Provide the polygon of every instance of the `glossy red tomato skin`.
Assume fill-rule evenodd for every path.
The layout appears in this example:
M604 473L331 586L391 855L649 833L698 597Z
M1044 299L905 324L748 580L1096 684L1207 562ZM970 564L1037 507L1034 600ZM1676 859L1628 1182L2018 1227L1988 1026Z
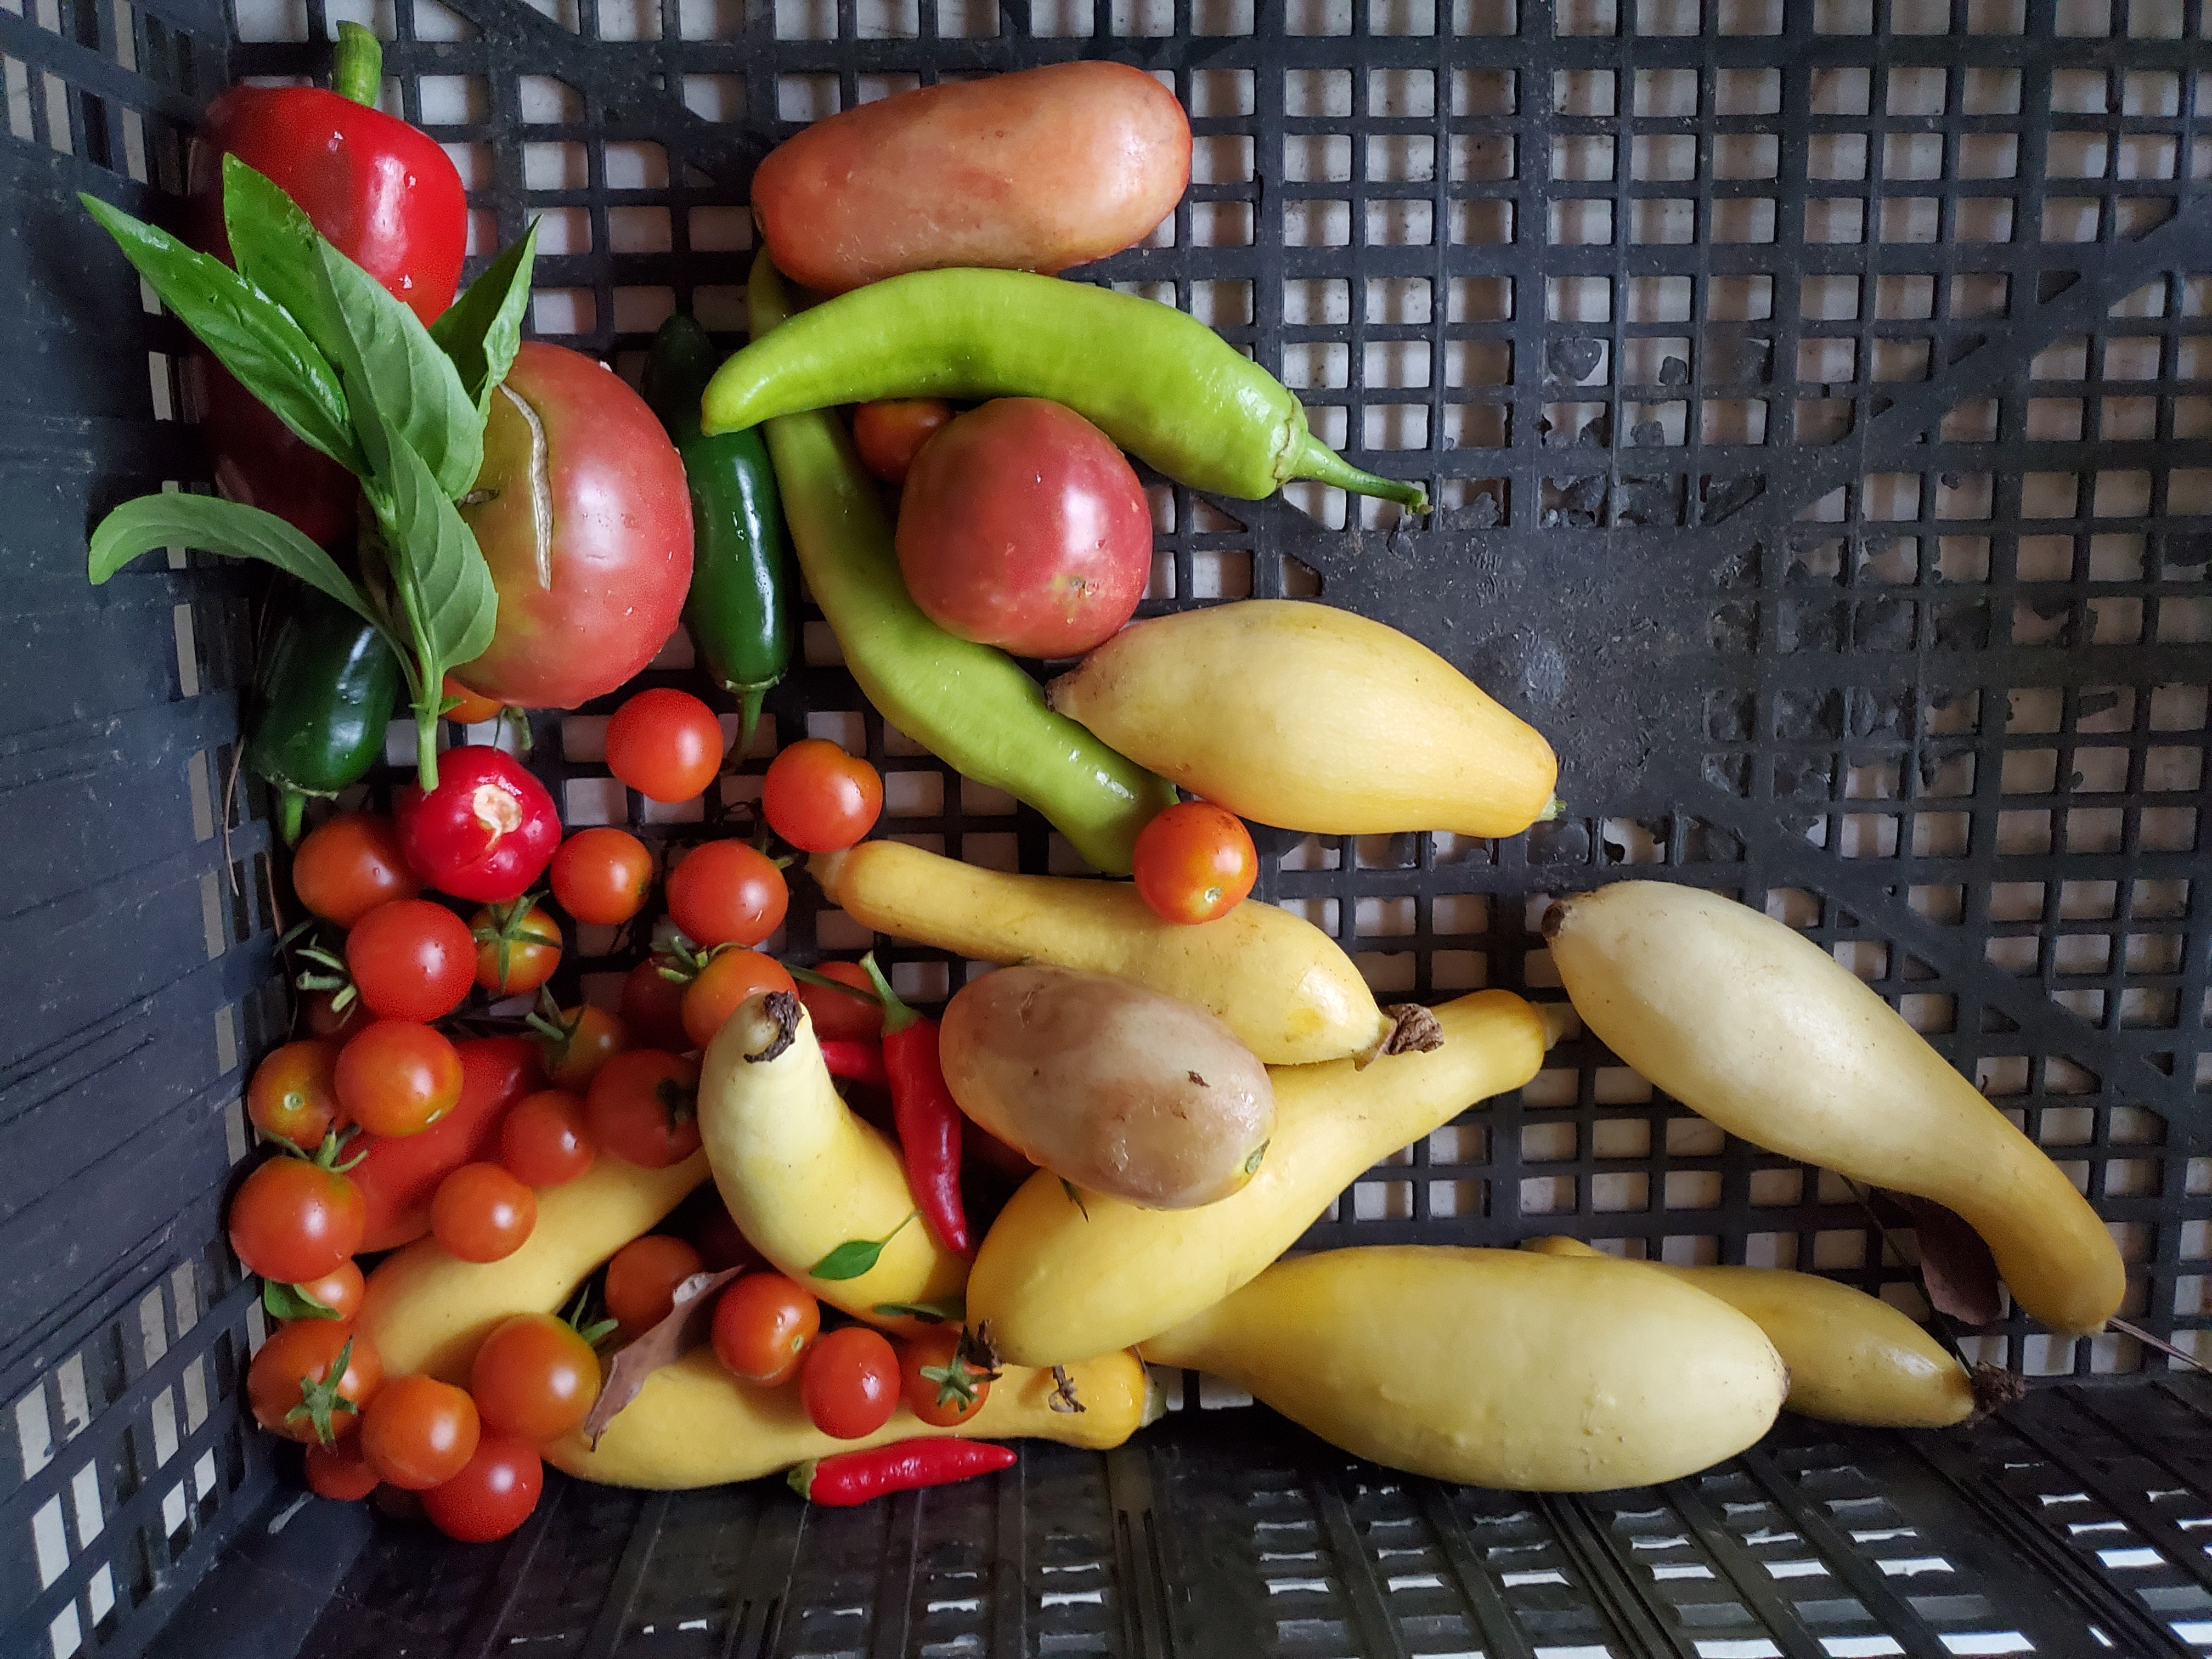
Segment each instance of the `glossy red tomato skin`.
M817 1300L784 1274L772 1272L744 1274L725 1287L716 1304L711 1327L711 1341L720 1361L732 1374L763 1385L779 1385L796 1375L820 1329L820 1309Z
M489 562L500 597L497 632L487 653L454 672L461 684L504 702L537 708L570 708L621 687L656 655L677 626L691 579L692 525L684 473L672 444L643 399L595 358L540 342L525 341L502 386L491 398L483 465L474 489L489 497L462 509ZM554 526L550 549L538 546L532 489L533 428L517 404L527 404L543 435L543 458Z
M362 1452L382 1481L409 1491L424 1491L456 1476L475 1452L481 1433L480 1419L468 1392L419 1373L391 1379L369 1400L361 1426Z
M331 1413L333 1437L343 1439L356 1425L357 1412L373 1401L384 1382L384 1368L372 1340L347 1323L304 1320L280 1327L256 1353L247 1372L247 1398L258 1424L270 1433L300 1442L314 1442L317 1434L310 1417L290 1418L291 1409L302 1404L302 1378L327 1381L339 1355L346 1354L347 1363L337 1391L343 1404Z
M476 947L467 923L440 904L411 897L381 905L362 915L347 933L346 960L361 998L379 1018L428 1023L450 1013L465 1000L474 978Z
M1197 924L1224 917L1249 896L1257 875L1257 853L1248 830L1237 816L1208 802L1189 801L1169 807L1156 816L1140 831L1134 848L1133 878L1139 895L1154 913L1172 923Z
M513 1534L534 1510L543 1490L543 1461L536 1448L527 1441L511 1436L483 1434L467 1463L451 1479L422 1493L422 1511L441 1531L459 1542L487 1542Z
M599 1394L603 1370L592 1349L574 1329L551 1314L525 1313L508 1317L485 1336L471 1362L471 1390L486 1431L519 1437L536 1446L560 1438L582 1423Z
M321 1279L353 1256L360 1248L365 1212L361 1195L347 1175L287 1155L266 1160L250 1173L231 1200L228 1233L234 1254L248 1271L283 1283L304 1283Z
M458 1105L465 1076L453 1043L434 1028L415 1022L379 1019L349 1041L339 1054L336 1073L337 1093L347 1117L373 1135L396 1137L421 1133Z
M641 1048L623 1051L607 1060L594 1076L586 1098L586 1121L600 1151L643 1168L665 1168L682 1161L700 1148L702 1137L696 1114L698 1061L663 1051Z
M787 746L772 760L763 783L762 813L776 835L805 852L830 852L849 848L863 839L878 818L883 805L883 780L869 763L823 739L807 738Z
M808 1010L818 1040L872 1040L881 1036L884 1016L880 1004L875 1001L867 973L856 962L829 961L814 963L814 972L842 981L867 994L864 997L848 996L841 992L801 981L796 992Z
M864 466L878 479L894 486L902 485L920 450L953 416L951 404L939 398L880 399L860 404L853 414L853 437Z
M554 899L578 921L612 927L629 920L643 908L654 869L650 851L630 833L608 825L581 830L571 835L556 852L549 869Z
M335 1067L341 1044L331 1040L312 1039L283 1044L263 1059L253 1073L247 1093L248 1116L258 1130L312 1153L337 1121L338 1108L335 1090Z
M352 1501L368 1498L380 1482L361 1454L356 1437L349 1435L330 1448L310 1443L305 1455L305 1474L308 1488L322 1498L341 1501Z
M533 1190L496 1163L477 1163L461 1165L442 1181L432 1204L432 1234L447 1253L462 1261L484 1263L503 1260L526 1243L536 1224L537 1206Z
M689 1046L703 1051L732 1013L751 996L771 991L793 992L796 988L790 974L774 958L757 951L735 948L717 952L683 994L682 1018Z
M694 1245L670 1235L653 1233L632 1240L610 1260L605 1281L605 1298L608 1314L620 1322L624 1338L635 1337L672 1312L673 1291L687 1279L703 1270L702 1260Z
M396 793L395 809L399 837L410 866L429 884L456 897L491 904L519 898L545 870L561 839L558 811L544 787L514 757L490 745L465 745L447 750L439 759L439 787L427 794L412 782Z
M1133 616L1149 581L1152 541L1151 511L1133 469L1109 439L1073 410L1041 398L1002 398L960 416L931 440L916 458L902 495L896 538L900 568L915 602L932 620L958 637L1000 647L1018 656L1058 659L1079 655L1099 646Z
M671 872L666 884L668 912L677 927L699 945L732 944L749 946L761 944L782 923L788 904L788 889L781 872L765 855L742 841L712 841L691 850Z
M357 1264L349 1259L331 1272L313 1280L301 1283L297 1288L332 1310L339 1322L350 1322L358 1314L365 1296L365 1276Z
M610 717L605 748L609 769L624 785L656 801L671 804L697 799L712 785L720 769L725 746L723 730L714 711L702 699L675 688L654 687L634 694Z
M901 1397L900 1368L896 1354L884 1334L866 1325L845 1326L817 1339L807 1351L799 1374L802 1399L811 1421L824 1433L842 1439L863 1438L884 1425L895 1411Z
M422 881L407 863L395 823L389 817L367 813L342 813L325 820L307 833L293 855L292 876L295 890L302 904L312 915L348 928L369 910L392 900L411 897L421 890Z
M453 1109L437 1122L416 1134L399 1138L369 1137L350 1176L365 1200L366 1219L361 1248L364 1252L390 1250L428 1233L431 1206L439 1185L452 1169L495 1157L506 1109L538 1085L538 1046L527 1037L498 1036L461 1040L453 1045L462 1067L461 1097Z
M625 1030L635 1046L680 1053L691 1046L685 1031L682 1012L686 987L660 971L664 965L672 966L672 959L654 955L635 966L623 982L619 1012Z
M544 1090L527 1095L507 1111L499 1130L499 1161L513 1174L535 1188L560 1185L586 1173L597 1158L597 1147L586 1124L583 1098L564 1090Z

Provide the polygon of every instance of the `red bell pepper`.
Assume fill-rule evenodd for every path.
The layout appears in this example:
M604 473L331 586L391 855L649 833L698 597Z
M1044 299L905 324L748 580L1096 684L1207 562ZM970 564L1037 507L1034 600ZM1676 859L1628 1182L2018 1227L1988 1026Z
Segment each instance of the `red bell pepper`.
M485 903L510 902L529 889L548 866L562 836L557 809L543 785L508 754L489 745L465 745L441 756L438 787L426 794L416 785L403 786L395 795L395 816L403 853L415 874L440 892Z
M467 245L466 195L453 162L428 135L374 107L381 85L381 48L375 38L356 23L339 24L331 91L313 87L234 87L211 104L193 143L188 172L188 236L196 247L229 259L222 216L222 156L232 153L273 180L304 210L319 231L428 324L453 303ZM251 398L210 355L195 353L204 382L203 429L220 483L228 495L276 513L321 544L333 540L352 525L358 485L343 468L305 444Z
M863 1450L838 1454L793 1466L786 1478L794 1492L811 1503L832 1506L854 1506L889 1493L949 1484L1009 1468L1018 1460L1015 1449L1002 1444L946 1437L918 1438Z

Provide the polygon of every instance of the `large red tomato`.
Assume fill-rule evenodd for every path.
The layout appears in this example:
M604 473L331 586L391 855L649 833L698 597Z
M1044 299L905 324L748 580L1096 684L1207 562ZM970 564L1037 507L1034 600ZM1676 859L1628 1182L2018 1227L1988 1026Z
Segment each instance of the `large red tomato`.
M474 502L461 507L488 561L499 593L498 625L490 649L453 675L469 688L515 706L568 708L617 689L655 656L675 628L690 587L693 531L684 470L674 447L644 400L598 360L561 347L526 341L506 380L492 396Z
M416 1134L398 1138L363 1137L364 1158L349 1173L363 1198L367 1215L362 1251L393 1249L429 1233L433 1198L447 1174L465 1164L496 1159L505 1109L541 1085L537 1048L527 1037L502 1036L458 1041L454 1046L462 1063L463 1082L460 1102L439 1121Z

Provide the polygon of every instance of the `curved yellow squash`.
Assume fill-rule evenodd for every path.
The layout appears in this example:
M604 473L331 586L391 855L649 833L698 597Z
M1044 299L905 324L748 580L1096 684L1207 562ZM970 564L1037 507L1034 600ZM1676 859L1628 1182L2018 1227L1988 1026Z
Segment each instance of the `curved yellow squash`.
M1278 1265L1212 1309L1141 1346L1148 1361L1200 1369L1229 1381L1339 1447L1388 1466L1437 1478L1513 1490L1591 1491L1650 1484L1689 1475L1750 1447L1774 1421L1788 1384L1781 1358L1754 1322L1705 1292L1626 1262L1553 1257L1518 1250L1397 1247L1335 1250Z

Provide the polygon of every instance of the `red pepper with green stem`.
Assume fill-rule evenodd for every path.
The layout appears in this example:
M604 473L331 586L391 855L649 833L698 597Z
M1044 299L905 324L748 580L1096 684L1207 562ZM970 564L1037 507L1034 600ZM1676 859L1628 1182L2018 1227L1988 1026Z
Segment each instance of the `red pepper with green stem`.
M994 1443L945 1437L918 1438L863 1450L840 1454L795 1465L786 1478L794 1492L811 1503L832 1506L854 1506L890 1493L949 1484L1012 1467L1018 1459L1014 1448Z

